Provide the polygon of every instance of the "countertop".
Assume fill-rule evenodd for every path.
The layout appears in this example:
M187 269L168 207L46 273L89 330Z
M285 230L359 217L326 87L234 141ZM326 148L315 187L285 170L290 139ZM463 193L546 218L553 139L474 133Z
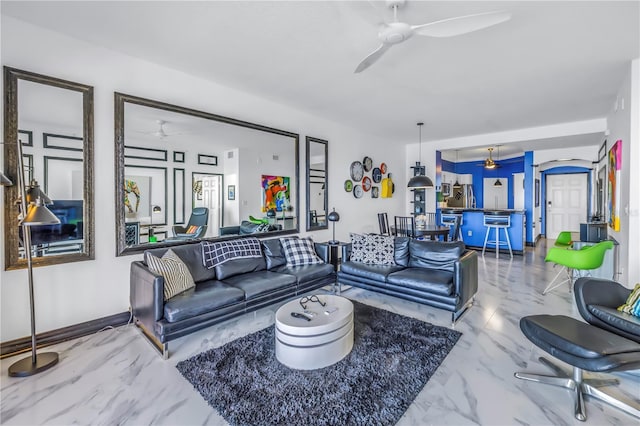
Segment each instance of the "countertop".
M525 214L525 210L511 209L495 209L485 208L487 209L481 208L464 208L446 207L441 209L441 213L447 214L447 213L451 214L467 212L476 212L494 214Z

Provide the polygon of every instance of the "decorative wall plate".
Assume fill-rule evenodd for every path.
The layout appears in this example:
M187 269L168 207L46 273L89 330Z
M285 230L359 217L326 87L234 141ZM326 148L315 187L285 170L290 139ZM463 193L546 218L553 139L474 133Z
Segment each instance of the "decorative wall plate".
M350 175L352 180L355 181L361 181L364 175L364 169L363 164L359 161L355 161L351 163L350 168Z
M364 191L367 192L371 189L372 184L371 179L367 176L365 176L362 181L362 186Z
M371 171L373 164L371 157L365 156L363 160L364 171L367 172Z
M386 163L382 162L384 163L381 163L380 168L382 174L388 173L387 172L387 167Z
M361 186L359 185L354 185L353 190L353 194L355 198L362 198L364 192Z
M382 173L380 168L377 167L373 169L372 174L372 178L374 183L378 183L381 182L382 178Z
M351 192L353 188L353 183L351 180L347 179L344 183L344 188L346 192Z
M378 198L379 196L379 187L377 186L373 186L371 190L371 197L374 198Z

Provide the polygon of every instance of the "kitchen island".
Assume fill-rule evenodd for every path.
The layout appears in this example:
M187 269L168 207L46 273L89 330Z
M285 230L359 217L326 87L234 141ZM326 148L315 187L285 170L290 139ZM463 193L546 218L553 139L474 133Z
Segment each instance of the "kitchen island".
M442 224L451 224L456 215L462 215L461 233L464 242L467 247L475 249L482 249L484 243L486 228L484 225L484 215L487 214L510 216L510 226L508 229L512 250L515 254L523 254L525 245L525 210L505 209L462 208L453 208L447 207L436 210Z

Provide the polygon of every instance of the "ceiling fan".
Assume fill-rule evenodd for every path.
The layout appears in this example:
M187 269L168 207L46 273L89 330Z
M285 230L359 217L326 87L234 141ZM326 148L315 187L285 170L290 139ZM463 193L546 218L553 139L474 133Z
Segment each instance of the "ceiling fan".
M168 123L166 120L158 119L159 120L155 120L158 125L158 129L153 131L139 131L137 132L142 133L154 136L160 139L164 139L168 137L177 135L181 135L183 133L167 133L165 129L165 125Z
M492 152L495 148L491 147L489 148L488 149L489 153L489 157L488 158L484 160L484 162L483 166L488 169L493 169L501 166L493 160L492 157Z
M387 8L393 9L394 20L390 23L384 23L378 34L378 38L382 43L379 47L362 60L355 70L355 73L360 73L376 62L389 48L410 38L414 35L437 37L451 37L483 29L511 19L511 13L504 11L495 11L450 18L420 25L412 25L398 21L397 16L398 8L403 6L406 0L386 0Z

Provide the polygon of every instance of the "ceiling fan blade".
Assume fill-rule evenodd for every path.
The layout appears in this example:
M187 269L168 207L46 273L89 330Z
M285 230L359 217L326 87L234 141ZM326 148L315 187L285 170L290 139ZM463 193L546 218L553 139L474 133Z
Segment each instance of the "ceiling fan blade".
M504 11L489 12L458 17L437 21L421 25L415 25L411 27L418 35L434 37L448 37L455 36L479 30L507 21L511 18L511 13Z
M353 73L359 73L366 69L376 62L391 46L390 44L381 44L379 47L362 60Z

